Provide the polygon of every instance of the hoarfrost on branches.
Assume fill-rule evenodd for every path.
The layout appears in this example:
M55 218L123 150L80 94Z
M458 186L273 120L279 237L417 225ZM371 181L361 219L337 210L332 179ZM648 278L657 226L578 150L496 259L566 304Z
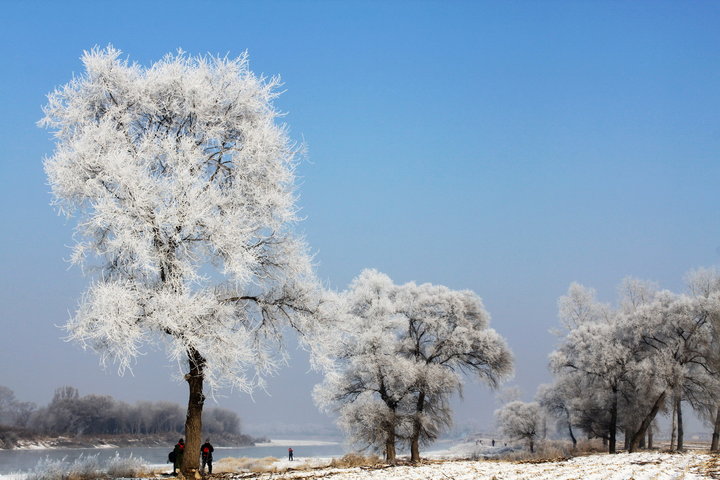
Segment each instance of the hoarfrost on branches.
M99 352L103 363L115 361L121 374L132 366L144 344L163 337L171 359L180 365L185 376L207 381L211 391L227 385L248 392L262 383L262 376L276 370L284 358L278 352L281 322L301 327L308 322L311 303L318 298L305 242L292 231L297 218L294 178L297 148L289 141L285 126L276 124L280 115L272 105L280 79L259 77L250 72L246 53L235 59L216 57L191 57L179 51L145 68L122 59L120 50L109 47L85 52L82 59L86 72L49 94L41 125L53 130L56 140L55 153L44 162L55 204L62 213L78 217L72 261L99 271L67 327L70 338Z
M520 401L515 401L505 405L496 411L495 413L500 431L509 438L527 440L530 451L534 452L535 441L541 431L544 422L542 409L537 402L532 402L528 403Z
M478 296L469 291L454 291L442 286L410 283L396 286L388 276L374 270L364 270L352 283L347 291L336 294L325 304L332 310L327 316L335 319L325 326L314 341L316 363L326 370L325 381L315 389L315 400L325 410L335 410L340 414L339 422L355 442L383 449L389 461L394 460L396 439L410 443L412 461L419 461L419 445L433 440L451 423L449 397L462 388L462 374L471 374L494 387L512 373L512 357L506 343L489 325L489 317Z
M593 291L576 284L571 285L567 294L558 301L561 320L568 329L558 348L550 357L551 366L556 374L555 395L551 397L544 393L541 398L558 413L563 414L570 423L569 433L572 437L572 426L577 426L589 434L609 439L609 452L616 452L616 433L624 430L627 450L635 450L651 427L657 413L671 407L678 424L678 447L682 449L682 431L681 402L686 401L709 417L718 411L715 400L718 393L718 311L717 279L708 270L701 270L688 276L691 294L676 294L659 288L653 283L630 278L624 280L619 288L620 298L616 309L596 301ZM715 424L720 437L720 414Z

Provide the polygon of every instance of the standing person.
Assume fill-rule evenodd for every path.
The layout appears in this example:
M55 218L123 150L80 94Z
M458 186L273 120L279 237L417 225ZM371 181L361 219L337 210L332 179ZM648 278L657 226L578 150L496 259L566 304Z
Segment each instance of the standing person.
M289 461L293 461L294 459L293 454L293 450L292 448L288 448L288 455Z
M201 472L205 472L204 471L206 464L208 468L208 474L212 474L212 462L213 458L212 454L214 450L213 446L209 443L209 438L207 438L204 443L201 447L201 457L202 463Z
M177 475L177 469L181 469L184 450L185 445L183 438L180 438L178 442L175 446L173 451L174 455L173 468L173 475Z

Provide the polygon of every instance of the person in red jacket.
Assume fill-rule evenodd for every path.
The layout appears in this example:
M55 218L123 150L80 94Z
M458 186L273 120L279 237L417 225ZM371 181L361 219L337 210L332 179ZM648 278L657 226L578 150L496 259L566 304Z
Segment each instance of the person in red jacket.
M177 469L182 468L182 462L185 444L183 439L181 438L175 446L173 451L174 455L173 468L173 475L177 475Z
M288 455L289 461L293 461L294 460L293 455L293 450L292 448L288 448Z
M212 474L212 464L213 456L212 454L214 450L213 446L212 446L209 441L208 437L205 442L201 447L201 455L202 463L201 472L205 472L204 471L206 464L208 468L208 474Z

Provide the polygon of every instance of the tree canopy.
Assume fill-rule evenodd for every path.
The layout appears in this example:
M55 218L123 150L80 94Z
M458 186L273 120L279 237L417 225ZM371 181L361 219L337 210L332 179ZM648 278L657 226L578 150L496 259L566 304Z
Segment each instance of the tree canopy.
M264 375L277 369L284 357L277 355L282 324L300 325L307 320L308 304L316 298L313 273L305 242L293 231L297 220L294 172L297 151L272 104L280 79L258 77L250 71L246 53L235 59L210 56L193 58L182 52L168 55L147 68L122 59L120 50L109 47L85 52L82 59L86 71L50 94L41 124L53 130L56 140L55 153L44 162L55 204L65 214L78 216L72 262L97 270L67 328L70 338L98 352L103 362L114 361L121 373L131 367L145 345L161 341L191 388L188 419L199 422L203 399L203 381L213 390L225 386L248 392L262 383ZM188 448L194 448L195 434L188 433ZM199 423L187 428L199 433Z

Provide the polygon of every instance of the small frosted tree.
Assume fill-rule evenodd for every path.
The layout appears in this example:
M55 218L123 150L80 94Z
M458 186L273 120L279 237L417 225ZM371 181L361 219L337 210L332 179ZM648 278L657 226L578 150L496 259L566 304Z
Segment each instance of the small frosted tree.
M540 406L537 402L529 402L515 401L507 404L502 407L495 412L498 426L502 434L512 439L527 441L530 451L534 452L535 443L536 439L542 430L544 419L544 414Z
M100 353L102 363L115 361L121 374L132 366L144 343L164 342L171 360L177 363L189 387L186 433L188 451L199 451L205 384L212 390L226 386L249 392L284 360L278 353L280 322L303 323L314 295L312 270L304 243L291 232L296 219L294 180L295 152L284 127L276 124L278 113L272 105L279 79L258 78L249 69L246 54L236 59L169 55L147 68L120 59L121 52L111 47L89 51L82 56L85 72L49 95L41 125L53 129L57 143L54 154L44 162L56 206L63 214L79 216L72 259L76 264L97 266L95 278L67 326L70 338ZM183 472L198 467L198 455L185 455Z
M540 385L536 394L538 402L545 412L556 419L558 423L558 428L566 429L573 445L574 450L577 446L577 439L573 430L574 423L577 423L576 414L576 401L580 396L581 387L577 382L577 377L571 376L560 376L552 385L544 384Z

